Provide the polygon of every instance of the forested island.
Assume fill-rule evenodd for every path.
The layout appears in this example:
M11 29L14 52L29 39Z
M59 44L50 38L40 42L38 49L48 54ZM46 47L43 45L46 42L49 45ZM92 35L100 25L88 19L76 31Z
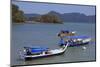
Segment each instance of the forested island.
M30 17L30 18L25 16L23 11L19 10L19 7L16 5L12 4L12 21L16 23L20 23L24 22L25 24L25 21L34 21L32 22L36 21L35 22L48 23L62 23L61 19L59 18L61 17L56 16L58 15L52 14L48 14L50 13L43 15L36 16L34 17Z
M49 13L47 14L34 17L32 17L32 20L38 22L51 23L62 23L62 22L59 16L52 14Z

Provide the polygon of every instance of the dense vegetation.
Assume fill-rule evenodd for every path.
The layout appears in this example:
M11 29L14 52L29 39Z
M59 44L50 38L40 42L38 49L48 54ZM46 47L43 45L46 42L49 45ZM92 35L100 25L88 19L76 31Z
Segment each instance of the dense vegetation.
M40 16L31 17L30 19L28 18L29 19L25 18L25 15L23 11L19 10L19 7L16 5L12 4L12 21L15 22L20 23L24 22L28 20L29 21L33 21L47 23L61 23L61 21L59 17L55 15L51 14L39 15Z
M21 23L19 22L24 22L25 21L24 12L20 10L19 11L19 7L13 4L12 5L12 21L14 22Z
M38 16L34 17L33 18L34 21L47 23L61 23L62 22L60 18L61 17L59 17L56 15L48 13L48 14Z

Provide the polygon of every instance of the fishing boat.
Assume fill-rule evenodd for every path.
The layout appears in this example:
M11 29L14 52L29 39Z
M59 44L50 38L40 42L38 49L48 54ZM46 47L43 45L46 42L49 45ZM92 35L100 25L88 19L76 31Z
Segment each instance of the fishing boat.
M58 33L58 37L70 36L72 36L76 35L76 31L70 31L66 30L62 30Z
M51 50L48 48L34 48L28 47L24 47L23 53L24 51L24 53L22 56L22 53L20 53L22 57L23 56L23 58L26 60L38 58L42 57L46 57L50 56L57 55L64 53L67 48L68 44L67 42L66 44L59 48L60 49L55 49Z
M59 43L60 43L60 46L62 46L67 42L69 42L69 45L67 46L78 46L88 44L91 40L91 38L87 36L66 36L62 38L61 39Z

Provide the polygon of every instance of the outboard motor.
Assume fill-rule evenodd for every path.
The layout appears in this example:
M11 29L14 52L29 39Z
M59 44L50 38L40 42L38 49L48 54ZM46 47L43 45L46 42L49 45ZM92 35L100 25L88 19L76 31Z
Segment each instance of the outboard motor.
M24 47L24 49L26 53L26 55L31 55L31 49L27 47Z

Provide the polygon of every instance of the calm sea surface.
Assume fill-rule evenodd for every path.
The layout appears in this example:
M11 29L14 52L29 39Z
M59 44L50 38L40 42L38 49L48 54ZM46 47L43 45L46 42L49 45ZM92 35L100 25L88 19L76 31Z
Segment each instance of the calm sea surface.
M11 41L11 65L19 65L36 64L52 63L67 62L84 61L91 61L95 60L95 24L83 23L72 23L56 24L48 24L50 23L46 24L45 23L31 24L25 24L21 23L23 24L12 24ZM34 59L30 61L25 61L21 59L20 58L18 54L20 53L18 51L24 47L24 46L28 46L39 47L37 46L45 47L49 47L50 49L54 49L59 48L58 44L60 39L61 38L57 37L57 33L61 31L59 30L66 30L77 31L77 35L84 35L91 36L92 40L90 44L86 45L81 46L69 47L68 48L64 54L55 56L48 57L36 59ZM86 48L86 50L83 50L82 46L83 47L85 46Z

